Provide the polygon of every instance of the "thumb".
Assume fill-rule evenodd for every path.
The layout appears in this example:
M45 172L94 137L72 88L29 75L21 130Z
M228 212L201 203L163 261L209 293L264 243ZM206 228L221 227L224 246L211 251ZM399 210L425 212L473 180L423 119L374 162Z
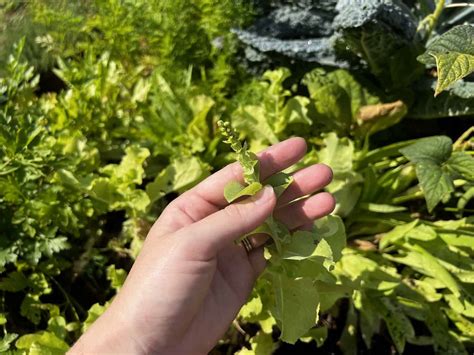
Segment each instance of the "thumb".
M187 227L181 229L176 233L180 235L178 238L187 238L189 242L202 257L209 258L213 257L218 250L260 226L271 214L276 204L276 197L272 187L266 186L257 194L240 202L231 204L226 207Z

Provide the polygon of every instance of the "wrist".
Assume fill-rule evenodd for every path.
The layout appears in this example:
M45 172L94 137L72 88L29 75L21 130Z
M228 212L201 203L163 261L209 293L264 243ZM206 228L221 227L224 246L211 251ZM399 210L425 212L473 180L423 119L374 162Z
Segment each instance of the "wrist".
M134 335L135 334L129 320L122 316L121 312L116 312L113 303L87 330L71 348L68 354L145 354L146 352Z

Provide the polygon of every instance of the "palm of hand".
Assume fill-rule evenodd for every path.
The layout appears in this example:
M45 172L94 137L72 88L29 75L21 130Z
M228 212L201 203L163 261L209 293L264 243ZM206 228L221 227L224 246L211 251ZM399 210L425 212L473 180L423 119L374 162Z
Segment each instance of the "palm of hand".
M255 281L266 265L262 246L267 237L262 235L251 237L254 248L248 255L243 247L234 243L237 238L253 230L272 214L291 230L307 227L315 219L330 213L334 207L334 200L330 194L321 193L290 203L301 196L311 195L329 183L332 177L331 171L326 165L317 164L294 173L294 182L277 201L271 189L248 200L228 206L223 195L224 187L229 181L242 180L242 172L238 164L231 164L208 178L173 201L164 211L151 230L123 288L107 312L116 316L110 318L129 323L127 335L137 348L146 353L153 352L171 354L206 354L223 335L248 297ZM264 179L294 164L302 158L306 150L305 141L299 138L293 138L271 147L259 155L261 174Z

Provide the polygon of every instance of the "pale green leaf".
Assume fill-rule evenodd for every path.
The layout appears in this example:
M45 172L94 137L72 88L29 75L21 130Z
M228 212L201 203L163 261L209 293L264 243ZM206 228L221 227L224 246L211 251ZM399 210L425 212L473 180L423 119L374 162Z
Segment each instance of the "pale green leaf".
M438 70L438 83L435 92L435 96L439 95L443 91L445 90L455 82L465 77L474 71L474 54L470 54L455 52L450 52L446 53L431 53L436 59ZM472 36L474 36L474 32L473 30ZM474 45L472 51L474 53Z
M438 83L436 89L435 95L437 95L458 80L470 74L474 69L474 26L467 24L454 27L440 36L434 39L428 46L425 53L417 58L419 61L432 66L436 64L438 72Z
M107 278L110 282L111 283L111 287L117 291L118 292L121 288L123 285L125 281L127 276L127 272L125 270L121 269L116 269L114 264L107 266Z
M224 197L226 198L227 202L231 203L241 197L246 196L252 196L259 192L263 188L262 184L255 182L247 186L242 185L239 183L234 181L227 184L224 189Z
M8 353L6 352L10 349L11 343L12 343L17 339L18 335L19 334L12 333L8 333L10 334L5 334L3 338L0 341L0 353Z
M276 144L279 140L269 122L267 113L264 107L253 105L249 105L247 106L241 107L234 112L232 118L232 124L234 128L252 141L254 140L271 144Z
M29 350L29 355L43 354L54 355L63 355L69 348L68 344L64 341L56 336L54 333L42 331L35 334L29 334L21 336L15 343L17 348L20 349Z
M110 302L107 302L103 305L98 304L100 303L96 303L90 307L87 313L87 317L83 323L82 324L82 331L84 332L103 314L110 304Z
M435 278L440 281L456 296L460 296L461 291L457 281L453 277L440 263L436 257L435 257L419 245L411 245L405 244L406 247L412 250L406 253L406 255L399 257L386 257L396 262L411 266L415 270L428 276Z
M398 226L397 226L390 231L383 235L381 239L379 244L381 249L385 249L388 245L393 244L400 240L404 238L407 233L411 230L418 224L418 220L416 220L409 223Z
M318 293L311 280L306 278L294 279L288 278L283 275L274 275L273 279L276 304L274 315L279 323L282 332L281 339L286 342L293 344L311 328L317 323L318 317L319 300Z
M146 186L146 191L152 203L156 201L171 192L179 192L187 189L201 180L209 174L208 170L200 160L198 157L183 157L172 161L155 179L155 180Z

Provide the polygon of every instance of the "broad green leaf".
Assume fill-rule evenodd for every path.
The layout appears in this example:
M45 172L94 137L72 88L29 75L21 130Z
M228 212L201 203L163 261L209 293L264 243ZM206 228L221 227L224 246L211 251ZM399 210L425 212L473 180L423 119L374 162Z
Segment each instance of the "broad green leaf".
M469 181L474 182L474 157L464 152L453 152L453 153L447 162L449 168L453 169L455 171Z
M442 165L446 163L451 156L452 148L452 142L450 138L445 136L435 136L421 139L417 142L400 150L400 152L412 162L416 164L416 173L425 196L429 212L431 212L438 203L448 198L454 190L452 178L443 170Z
M470 318L474 318L474 301L469 294L465 294L460 297L453 294L445 294L444 297L448 304L450 308L460 314Z
M466 318L462 316L453 310L451 309L447 309L445 310L444 310L446 314L449 318L462 333L472 337L473 335L474 337L474 323Z
M125 153L119 165L111 164L104 167L100 170L105 174L111 176L114 181L116 180L128 184L141 184L144 174L143 163L150 154L148 149L139 147L134 145L135 146L130 146L125 149Z
M338 179L338 173L345 173L352 170L354 155L354 145L352 141L345 137L339 138L336 133L332 132L324 135L324 142L325 146L318 152L318 156L321 162L327 164L333 169L335 178Z
M346 137L340 138L333 132L324 135L323 141L325 145L318 153L319 162L326 164L333 170L333 180L326 188L328 192L332 193L336 199L336 206L335 213L343 217L347 216L355 206L358 201L361 190L362 176L353 170L353 161L355 157L354 143Z
M238 131L242 133L251 140L272 144L276 144L279 140L269 122L267 113L264 107L253 105L249 105L247 106L241 107L233 113L232 122L233 127Z
M283 275L275 275L272 276L276 302L276 308L274 312L275 317L279 323L282 332L280 337L284 341L293 344L311 328L318 322L318 311L319 299L317 290L310 279L305 278L295 279L288 278Z
M295 124L301 124L311 126L312 122L308 115L308 105L310 104L310 100L308 98L301 96L295 96L288 99L283 108L282 114L280 116L280 120L274 124L274 129L276 134L279 134L283 132L287 129L288 125Z
M424 54L418 57L418 60L428 65L432 65L436 64L438 72L438 82L435 93L436 96L456 81L468 75L474 71L474 26L470 25L459 25L451 29L435 39L429 44Z
M452 149L452 141L449 137L443 136L434 136L417 140L415 143L399 150L400 152L413 163L418 163L428 161L439 165L447 161L451 155Z
M438 203L448 198L454 190L453 182L450 176L441 169L439 165L428 162L421 162L416 165L416 172L427 203L428 211L431 213Z
M259 316L262 312L263 308L263 306L261 298L257 295L256 295L250 299L241 309L239 313L240 318L241 317L245 319L243 320L250 320L255 317Z
M194 116L192 120L188 125L187 130L188 134L195 139L200 139L204 142L208 142L210 139L210 129L207 120L209 113L214 106L216 102L209 97L204 95L199 95L194 97L189 100L189 104L191 107Z

